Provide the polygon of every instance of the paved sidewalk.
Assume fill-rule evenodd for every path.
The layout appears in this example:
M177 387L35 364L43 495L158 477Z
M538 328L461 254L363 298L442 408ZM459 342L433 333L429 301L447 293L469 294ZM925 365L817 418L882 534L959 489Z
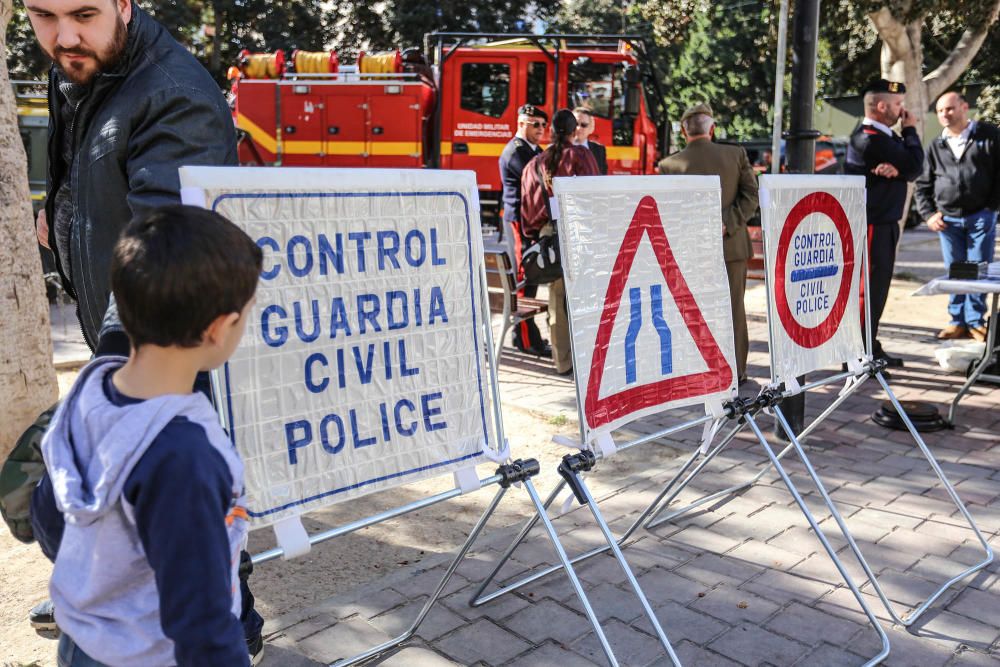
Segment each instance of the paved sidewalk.
M684 665L859 665L879 651L878 639L777 475L770 472L753 488L649 531L637 531L624 553ZM900 614L914 607L941 583L984 556L972 533L939 484L908 433L883 429L869 419L885 397L872 379L807 439L806 450ZM516 532L516 527L490 527L406 648L380 663L386 665L506 665L557 666L606 664L600 646L567 580L559 573L476 609L467 604L478 583ZM445 554L314 606L267 622L267 667L323 664L358 652L403 631L433 590L451 557ZM882 620L891 640L890 666L1000 665L1000 568L995 563L948 592L908 631L892 624L868 583L863 588L868 604ZM980 385L960 404L956 429L926 434L925 439L994 548L1000 547L1000 389ZM613 530L623 531L697 447L699 428L630 450L601 463L587 480ZM931 401L943 412L965 377L943 372L933 360L936 308L944 318L943 300L905 298L915 285L895 286L895 316L887 317L882 334L888 349L906 358L906 368L893 371L890 383L901 400ZM582 564L577 571L622 666L670 665L616 562L602 555ZM555 376L548 365L511 353L503 355L500 384L505 405L539 413L539 428L560 415L576 420L576 395L571 381ZM678 504L749 479L765 459L762 447L745 431L679 497ZM799 462L790 455L786 466L858 585L865 579ZM934 235L906 233L900 260L901 270L922 281L941 273ZM555 520L564 545L573 555L603 542L589 511L579 507ZM768 375L762 292L758 286L747 300L751 316L750 376L761 380ZM557 559L538 528L500 575L505 582ZM643 420L617 434L620 441L699 416L690 409ZM841 386L829 386L807 394L807 420L832 401ZM759 386L750 384L741 393L755 394ZM770 435L770 418L760 418Z

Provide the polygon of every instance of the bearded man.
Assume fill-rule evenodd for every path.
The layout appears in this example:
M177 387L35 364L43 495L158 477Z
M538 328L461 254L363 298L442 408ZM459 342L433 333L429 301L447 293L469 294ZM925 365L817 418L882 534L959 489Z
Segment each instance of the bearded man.
M237 164L235 132L230 109L212 77L163 27L130 0L25 0L25 6L39 45L53 63L49 76L48 185L46 203L35 224L40 245L53 249L64 288L77 302L77 313L85 341L96 354L129 355L130 345L119 320L110 288L110 266L113 247L126 224L159 206L180 203L179 166ZM251 568L246 552L241 573L242 620L254 664L262 657L261 618L253 609L253 598L244 581ZM45 601L32 610L30 621L38 629L55 627L51 602ZM195 387L210 394L205 373L200 375ZM33 529L57 531L60 538L62 526L38 526ZM198 610L183 610L187 617L196 618Z

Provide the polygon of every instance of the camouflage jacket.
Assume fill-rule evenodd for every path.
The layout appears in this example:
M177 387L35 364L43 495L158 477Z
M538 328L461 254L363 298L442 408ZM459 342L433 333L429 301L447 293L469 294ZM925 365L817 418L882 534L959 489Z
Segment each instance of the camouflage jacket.
M45 473L45 465L41 452L42 439L58 404L41 413L35 421L21 436L0 471L0 513L15 538L22 542L29 543L34 540L30 519L30 504L32 492Z

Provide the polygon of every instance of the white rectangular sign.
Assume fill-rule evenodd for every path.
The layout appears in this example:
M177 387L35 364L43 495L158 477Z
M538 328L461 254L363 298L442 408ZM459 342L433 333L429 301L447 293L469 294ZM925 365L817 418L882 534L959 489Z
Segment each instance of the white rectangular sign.
M736 385L734 339L727 276L722 249L723 228L719 179L715 176L557 177L553 186L563 215L559 222L560 245L573 340L575 374L587 441L645 415L673 407L726 400L733 395Z
M784 382L811 371L859 359L865 354L859 303L862 258L866 248L867 230L865 206L865 178L859 176L765 175L760 178L761 219L765 242L768 291L768 320L770 331L770 359L773 382Z
M186 202L195 200L240 225L262 249L265 263L244 341L216 378L221 411L245 462L249 512L256 527L343 500L437 475L479 462L485 446L494 446L487 415L489 399L481 297L483 260L476 181L473 172L415 170L331 169L183 168L180 176Z

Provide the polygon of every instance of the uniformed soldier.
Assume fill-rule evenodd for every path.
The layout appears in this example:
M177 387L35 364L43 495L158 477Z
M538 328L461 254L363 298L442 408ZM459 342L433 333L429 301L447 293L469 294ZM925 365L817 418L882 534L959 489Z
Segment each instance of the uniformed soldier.
M845 173L866 176L869 261L869 310L871 318L874 357L885 360L891 367L903 367L903 361L884 352L877 337L879 323L886 303L893 272L902 216L907 194L907 182L916 180L922 172L924 153L915 128L918 119L904 108L905 85L878 78L864 89L864 118L851 135L846 158ZM896 134L890 127L901 120L902 136Z
M757 179L744 148L714 142L715 124L711 107L705 102L692 105L681 115L681 130L688 144L683 150L662 160L659 164L660 173L668 175L718 175L720 179L723 246L723 252L730 292L738 379L739 384L746 382L749 345L748 329L744 303L747 272L747 261L752 255L752 247L746 224L758 208L758 190Z
M533 157L543 151L539 145L546 128L548 117L544 111L530 104L519 107L517 132L504 148L499 160L499 167L503 190L502 197L504 231L514 263L519 265L523 238L520 231L521 177L524 168ZM514 328L513 344L518 350L550 359L552 355L550 344L542 338L539 330L533 319L527 319ZM526 285L522 291L524 297L534 297L537 292L537 285Z

